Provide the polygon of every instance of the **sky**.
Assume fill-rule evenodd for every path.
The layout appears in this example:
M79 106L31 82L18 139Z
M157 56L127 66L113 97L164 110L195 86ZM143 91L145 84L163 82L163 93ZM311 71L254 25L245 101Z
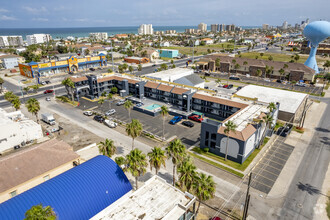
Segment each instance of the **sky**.
M233 24L241 26L261 26L263 23L277 26L281 25L285 20L292 24L299 23L307 18L311 21L318 20L325 20L330 21L330 0L220 0L123 0L119 1L107 0L19 0L1 0L0 9L0 28L23 28L78 27L100 27L123 26L137 26L144 23L150 23L156 26L184 26L197 25L202 22L209 25L218 23L229 24Z

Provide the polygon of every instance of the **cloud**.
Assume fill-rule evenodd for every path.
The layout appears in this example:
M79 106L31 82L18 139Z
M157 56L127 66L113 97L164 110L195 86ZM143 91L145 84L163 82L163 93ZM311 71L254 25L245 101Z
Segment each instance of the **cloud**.
M74 21L81 22L86 22L90 19L84 18L80 18L78 19L74 19Z
M35 14L42 12L47 12L48 10L43 6L39 8L34 8L27 6L23 6L23 9L30 13Z
M17 20L17 18L12 16L10 16L2 15L1 17L0 15L0 20L5 21L10 21Z
M60 11L71 10L71 8L70 7L58 6L60 7L56 7L52 10L56 11Z
M31 20L35 21L46 22L50 20L46 18L45 18L34 18Z
M0 8L0 13L5 13L9 12L9 10L2 8Z

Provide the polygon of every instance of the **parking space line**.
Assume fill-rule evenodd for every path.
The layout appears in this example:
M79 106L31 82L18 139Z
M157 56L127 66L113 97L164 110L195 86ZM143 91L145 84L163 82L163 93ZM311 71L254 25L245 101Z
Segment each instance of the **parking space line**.
M270 174L276 177L276 179L279 175L280 174L276 174L268 170L264 169L262 170L265 171ZM271 168L273 168L281 172L282 171L273 167ZM270 165L270 167L271 167L271 166Z
M270 152L273 151L274 154L278 154L282 155L286 157L290 157L288 155L281 153L278 151L276 150L278 149L271 149Z
M260 182L256 179L252 180L255 181L252 183L258 183L265 186L270 189L273 187L271 186L270 186L261 182Z
M261 162L260 164L262 164L266 166L268 166L275 169L279 171L282 171L282 169L280 169L273 166L272 165ZM282 168L285 166L281 165L280 164L278 165L282 166Z
M268 160L281 166L284 166L286 162L287 161L280 163L279 162L272 160L277 158L269 159L271 158L269 158L265 158L263 159ZM279 157L279 159L280 159L280 158Z
M276 159L280 159L281 160L285 163L286 163L287 159L285 160L281 158L277 157L275 157ZM267 159L269 159L273 161L272 159L266 157L269 155L267 155L264 157ZM274 155L270 155L268 156L274 158L273 156Z
M265 175L262 175L260 174L264 172L262 172L259 174L257 175L260 176L274 183L275 181L276 180L268 179L270 178L263 176ZM276 178L277 180L277 175L275 176ZM272 173L272 175L273 175L273 174Z
M281 147L277 147L276 149L278 149L282 151L284 151L289 154L291 154L293 150L293 149L290 148L290 150L288 146L286 149Z

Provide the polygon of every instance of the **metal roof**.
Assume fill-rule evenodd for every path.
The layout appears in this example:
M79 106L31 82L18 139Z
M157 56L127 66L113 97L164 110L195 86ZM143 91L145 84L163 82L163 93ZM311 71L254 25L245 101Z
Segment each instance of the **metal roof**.
M33 206L42 203L43 206L51 206L55 212L58 219L89 219L130 191L132 187L129 181L119 166L112 160L105 156L98 156L55 177L1 204L0 205L0 219L24 219L25 212Z

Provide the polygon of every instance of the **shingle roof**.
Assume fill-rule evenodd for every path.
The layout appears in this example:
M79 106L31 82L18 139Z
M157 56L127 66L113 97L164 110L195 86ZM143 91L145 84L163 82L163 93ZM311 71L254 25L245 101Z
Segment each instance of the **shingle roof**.
M190 74L192 75L188 75L180 78L174 81L176 83L177 83L190 86L194 86L200 84L204 82L204 80L203 80L196 74Z
M254 133L255 133L256 129L252 124L249 124L248 126L241 131L235 131L237 132L230 131L229 133L229 137L235 138L240 140L245 141ZM221 126L218 131L218 133L226 135L224 132L225 128L225 126Z
M182 88L176 87L174 87L171 92L172 93L181 95L182 94L190 90Z
M83 77L70 77L70 79L74 82L79 82L88 80L86 76L81 76Z
M157 89L158 90L165 91L166 92L170 92L173 88L173 86L169 86L164 84L160 84Z
M155 89L158 87L159 83L156 83L149 81L143 86L145 87Z
M212 102L229 106L233 107L240 108L240 109L245 107L249 105L225 99L213 96L200 94L201 93L195 93L193 96L193 98L203 100Z
M44 173L62 165L75 159L79 158L79 155L72 151L72 147L63 141L59 141L56 139L48 141L31 148L29 148L3 158L0 161L0 182L3 184L0 184L0 192L3 192L12 188Z

